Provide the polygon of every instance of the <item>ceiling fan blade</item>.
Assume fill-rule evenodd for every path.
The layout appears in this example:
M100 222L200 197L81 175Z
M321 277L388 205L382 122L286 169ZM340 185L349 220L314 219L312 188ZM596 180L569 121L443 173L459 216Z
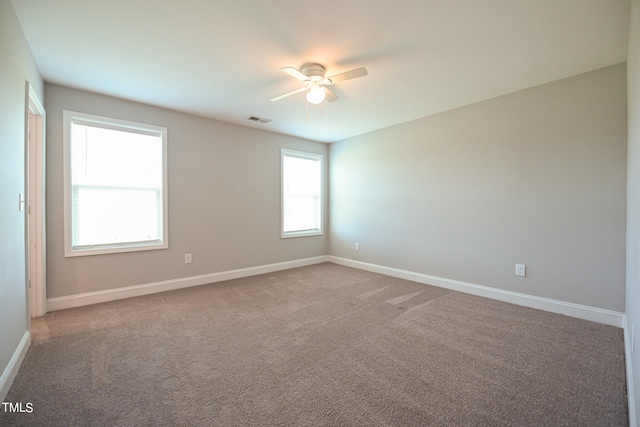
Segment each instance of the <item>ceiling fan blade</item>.
M284 98L294 94L302 92L308 89L308 87L304 87L295 90L270 99L270 101L277 101Z
M336 94L326 87L324 87L325 91L325 98L328 102L332 102L338 99L339 98Z
M281 70L295 78L301 81L305 82L310 80L309 77L298 70L292 67L282 67Z
M369 75L365 67L362 67L345 72L328 77L332 84L337 82L365 76Z

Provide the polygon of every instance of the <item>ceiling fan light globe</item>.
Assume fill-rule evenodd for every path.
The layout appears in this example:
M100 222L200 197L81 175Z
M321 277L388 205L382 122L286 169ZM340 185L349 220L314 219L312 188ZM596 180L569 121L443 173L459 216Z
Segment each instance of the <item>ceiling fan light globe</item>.
M309 102L313 104L320 104L325 98L325 93L324 88L320 87L314 87L307 93L306 97L308 101Z

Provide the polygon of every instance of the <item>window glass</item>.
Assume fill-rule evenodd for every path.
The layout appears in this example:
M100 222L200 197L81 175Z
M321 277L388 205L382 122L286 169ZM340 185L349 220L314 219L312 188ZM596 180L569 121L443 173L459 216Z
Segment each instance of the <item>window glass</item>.
M291 237L322 234L322 166L323 156L315 154L298 152L283 149L282 154L282 237Z
M66 185L66 226L65 235L67 256L163 248L167 247L166 230L166 171L165 164L166 142L166 128L137 124L106 118L65 111Z

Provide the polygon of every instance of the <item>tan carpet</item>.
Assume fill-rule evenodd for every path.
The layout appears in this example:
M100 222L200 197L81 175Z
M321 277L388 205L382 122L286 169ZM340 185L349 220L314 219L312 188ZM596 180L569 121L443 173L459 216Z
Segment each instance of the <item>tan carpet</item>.
M294 426L380 426L393 425L460 426L627 426L627 407L622 329L459 293L332 264L323 264L242 279L51 313L33 322L33 343L6 400L33 404L33 413L0 413L0 425L57 426L172 426Z

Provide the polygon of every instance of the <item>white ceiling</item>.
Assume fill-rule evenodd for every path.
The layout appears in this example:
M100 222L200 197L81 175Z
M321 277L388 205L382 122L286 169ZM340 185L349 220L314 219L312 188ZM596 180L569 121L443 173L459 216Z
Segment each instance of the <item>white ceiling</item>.
M277 0L15 0L12 2L45 81L196 114L238 124L323 142L332 142L540 84L626 61L630 6L628 0L332 0L319 1ZM370 75L331 86L340 99L320 106L310 105L307 122L305 97L301 93L273 103L268 99L300 87L301 83L279 70L286 66L298 67L307 62L322 63L330 75L365 66ZM272 119L267 125L247 121L249 115Z

